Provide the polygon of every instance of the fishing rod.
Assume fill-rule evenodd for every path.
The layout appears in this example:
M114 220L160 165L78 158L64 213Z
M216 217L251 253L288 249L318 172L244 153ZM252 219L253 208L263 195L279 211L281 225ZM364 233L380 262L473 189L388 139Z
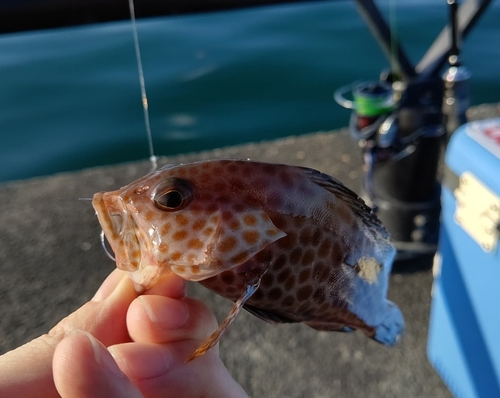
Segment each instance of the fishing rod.
M365 172L362 197L377 211L378 216L390 232L398 253L397 261L417 258L423 255L433 255L437 247L440 222L440 192L439 169L443 151L447 141L455 129L466 121L465 113L469 103L467 84L470 74L460 61L460 45L489 4L491 0L468 0L459 7L456 0L448 0L450 11L450 21L417 65L413 66L380 12L373 0L355 0L357 7L391 64L391 70L382 72L378 81L357 83L339 88L333 96L341 106L352 109L349 127L352 136L357 140L363 156ZM442 70L447 61L449 66L442 76ZM345 98L349 92L353 100Z

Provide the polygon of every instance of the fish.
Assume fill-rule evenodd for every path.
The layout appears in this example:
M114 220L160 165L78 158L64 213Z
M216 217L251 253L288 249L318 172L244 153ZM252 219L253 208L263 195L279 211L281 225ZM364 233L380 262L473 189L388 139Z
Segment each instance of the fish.
M388 233L369 206L352 191L336 179L313 169L288 165L228 159L165 166L115 191L95 193L93 205L104 233L115 255L117 267L129 273L139 292L149 289L171 271L188 281L193 281L234 302L231 312L214 333L189 357L188 362L215 346L242 308L269 323L303 323L319 331L361 331L370 338L385 345L393 345L404 330L404 321L400 309L386 298L391 268L395 252Z

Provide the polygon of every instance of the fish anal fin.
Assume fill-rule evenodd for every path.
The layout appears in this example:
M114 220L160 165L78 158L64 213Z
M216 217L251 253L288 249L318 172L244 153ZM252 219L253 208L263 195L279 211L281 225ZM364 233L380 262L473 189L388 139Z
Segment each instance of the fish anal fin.
M271 311L267 311L256 307L251 305L246 304L243 308L253 315L269 323L274 323L272 324L281 323L293 323L300 322L275 313Z
M305 322L305 325L306 324L312 328L319 331L326 331L347 332L351 332L356 330L344 324L330 322L312 321L310 322Z

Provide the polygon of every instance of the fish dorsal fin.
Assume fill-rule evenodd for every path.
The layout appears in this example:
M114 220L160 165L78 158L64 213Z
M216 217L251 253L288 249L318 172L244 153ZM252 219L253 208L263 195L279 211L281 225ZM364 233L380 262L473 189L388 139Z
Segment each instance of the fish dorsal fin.
M330 176L313 169L307 168L301 168L307 175L311 181L343 200L346 205L370 228L374 228L379 231L384 238L388 238L389 234L384 227L371 208L354 192L348 188L340 181Z

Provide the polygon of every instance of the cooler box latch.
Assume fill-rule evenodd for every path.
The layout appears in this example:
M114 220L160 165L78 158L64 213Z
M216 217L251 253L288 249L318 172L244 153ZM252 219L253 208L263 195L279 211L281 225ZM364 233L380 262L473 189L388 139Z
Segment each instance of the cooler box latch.
M457 201L457 205L455 215L455 222L463 228L481 247L486 253L494 253L497 248L498 242L500 238L500 198L470 172L464 172L459 179L459 186L453 191Z

